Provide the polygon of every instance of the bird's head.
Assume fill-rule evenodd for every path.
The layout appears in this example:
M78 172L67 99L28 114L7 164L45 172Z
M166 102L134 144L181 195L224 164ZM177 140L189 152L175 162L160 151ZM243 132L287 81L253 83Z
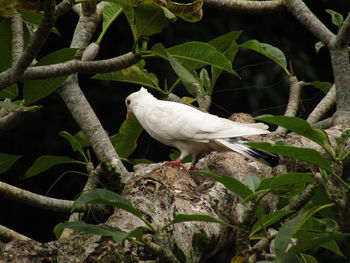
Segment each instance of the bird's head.
M125 100L125 104L127 108L127 112L126 116L127 118L131 116L132 113L134 113L134 110L139 101L146 96L153 96L143 87L141 87L140 90L129 95Z

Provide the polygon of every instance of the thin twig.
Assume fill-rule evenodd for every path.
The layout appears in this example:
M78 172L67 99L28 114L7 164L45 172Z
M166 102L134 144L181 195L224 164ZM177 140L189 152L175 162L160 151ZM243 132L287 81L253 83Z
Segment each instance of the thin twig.
M180 263L180 262L172 252L167 248L163 246L161 246L155 243L150 241L146 241L145 244L151 251L154 254L159 257L160 261L166 263Z
M8 184L0 181L0 196L5 198L11 200L31 206L52 211L60 212L65 213L70 213L72 210L74 201L66 200L48 197L30 192ZM74 211L83 212L88 210L90 206L77 206Z
M294 76L290 76L289 79L290 86L289 99L286 110L284 115L287 116L296 116L300 102L300 98L301 90L304 84L304 82L300 81ZM275 132L284 133L288 130L283 127L279 126Z
M336 101L336 89L334 84L325 96L318 104L313 110L308 117L307 120L309 123L313 124L319 121L331 108L335 103Z
M307 185L307 186L301 194L295 199L290 201L291 202L282 209L283 210L288 210L299 211L312 197L314 193L317 189L320 186L316 183L311 183Z
M248 203L244 205L240 203L236 206L237 225L236 236L236 242L235 246L236 250L236 253L238 253L249 250L249 237L252 224L254 219L254 215L256 211L256 205L254 202L250 201Z
M2 225L0 225L0 240L4 241L5 242L9 242L15 240L31 240L30 238L21 234Z

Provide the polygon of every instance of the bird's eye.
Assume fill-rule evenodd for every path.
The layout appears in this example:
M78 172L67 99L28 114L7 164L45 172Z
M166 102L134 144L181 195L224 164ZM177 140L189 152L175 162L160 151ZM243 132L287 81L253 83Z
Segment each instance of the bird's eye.
M131 101L130 100L126 100L126 105L130 105Z

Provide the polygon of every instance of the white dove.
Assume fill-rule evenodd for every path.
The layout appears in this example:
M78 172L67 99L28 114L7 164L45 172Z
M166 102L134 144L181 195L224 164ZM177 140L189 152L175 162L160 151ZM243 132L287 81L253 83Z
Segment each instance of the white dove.
M191 169L196 169L195 166L200 157L207 153L214 151L222 152L225 151L235 151L248 157L256 159L261 162L273 166L277 165L278 161L278 156L264 151L253 149L240 143L248 141L241 136L265 134L269 133L268 126L262 123L242 123L236 122L207 113L201 111L189 106L175 102L158 100L144 88L142 86L140 90L131 94L126 98L125 103L127 107L127 117L133 113L137 119L150 136L160 142L169 146L177 148L181 153L176 161L166 161L166 163L174 164L185 168L180 161L188 155L193 155Z

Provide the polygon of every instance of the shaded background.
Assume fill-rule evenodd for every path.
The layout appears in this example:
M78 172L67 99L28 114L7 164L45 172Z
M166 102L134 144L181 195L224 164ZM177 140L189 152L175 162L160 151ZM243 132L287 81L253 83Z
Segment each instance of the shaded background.
M258 15L233 13L205 7L203 19L199 22L192 24L180 20L170 25L160 34L151 37L149 47L160 41L167 47L193 40L205 42L231 31L242 30L238 43L253 39L276 46L284 52L288 61L292 64L295 75L301 80L307 82L316 80L333 82L332 71L327 50L323 48L316 54L314 46L318 40L288 13ZM66 171L84 171L83 167L75 165L63 165L55 167L42 174L29 179L19 179L37 158L42 154L65 155L75 158L80 158L71 149L67 141L57 134L63 130L73 134L80 130L58 95L54 94L38 102L44 107L40 111L28 114L21 125L0 137L1 152L24 155L9 172L0 175L0 180L40 194L63 199L73 199L79 194L86 180L85 176L73 173L66 174L47 192L57 179ZM246 112L255 116L263 114L283 114L288 98L288 87L287 76L278 66L257 53L241 48L232 64L242 79L224 72L218 81L213 93L211 113L227 118L234 112ZM92 80L90 76L80 75L80 85L105 128L111 135L117 133L125 115L124 99L130 93L139 89L138 86L122 83ZM0 199L0 223L38 241L47 241L55 239L52 230L56 224L67 219L68 215L51 212L22 205L8 200ZM101 51L96 60L119 55L131 49L132 37L125 19L122 15L114 24L101 43ZM56 25L62 36L51 34L40 56L69 45L77 19L75 13L71 12L61 18ZM169 149L152 139L144 132L140 138L138 147L131 158L146 158L156 162L169 159ZM334 32L338 29L331 22L330 15L325 12L326 7L346 15L350 9L349 0L316 1L308 0L306 3L317 16ZM299 116L306 117L323 96L322 92L310 86L303 89L301 106ZM147 60L147 68L157 75L161 84L166 79L170 84L175 79L175 75L167 63L159 59ZM180 87L175 93L180 96L188 95ZM322 258L329 259L329 253L320 251ZM214 262L227 262L222 257ZM332 258L333 262L340 262L340 259Z

